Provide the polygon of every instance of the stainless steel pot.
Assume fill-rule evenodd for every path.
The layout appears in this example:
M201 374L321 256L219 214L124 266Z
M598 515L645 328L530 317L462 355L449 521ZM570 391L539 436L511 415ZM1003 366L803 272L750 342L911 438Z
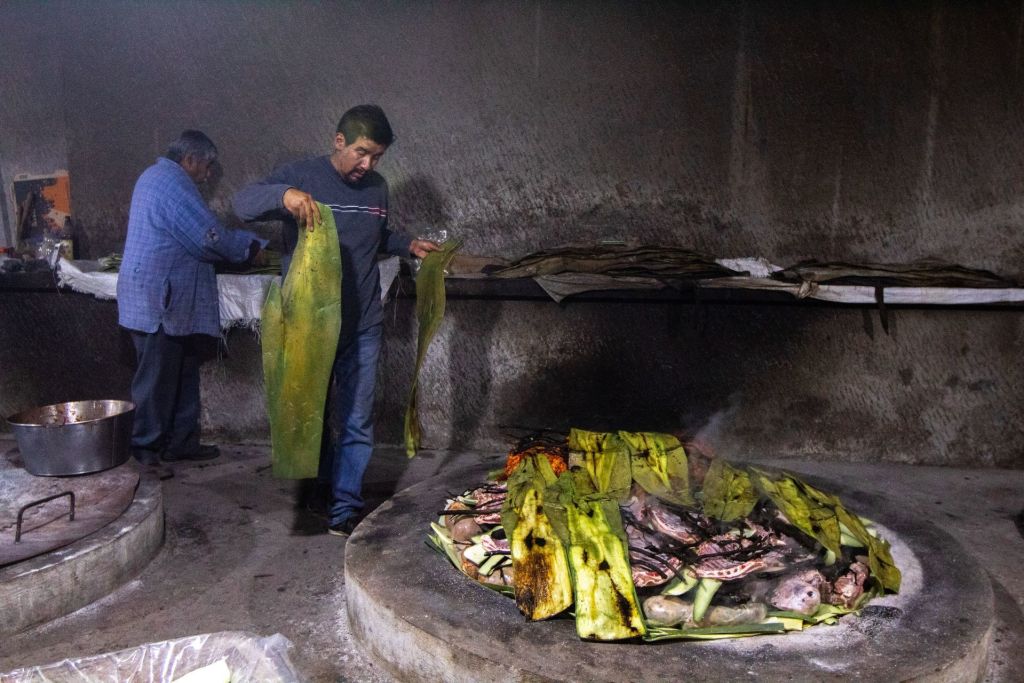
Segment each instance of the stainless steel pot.
M25 410L7 418L17 441L26 470L32 474L43 476L61 476L83 474L105 470L124 463L131 454L131 432L135 406L131 402L116 400L91 400L55 404Z

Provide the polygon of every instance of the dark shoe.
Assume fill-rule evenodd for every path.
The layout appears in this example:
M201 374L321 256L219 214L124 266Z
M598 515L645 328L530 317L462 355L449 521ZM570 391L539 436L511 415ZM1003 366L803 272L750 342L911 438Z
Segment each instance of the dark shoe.
M330 502L330 497L326 489L316 480L311 479L301 480L299 487L299 492L298 501L296 507L300 510L326 520L329 518Z
M354 516L346 519L338 523L329 525L328 528L328 534L345 537L350 535L358 525L360 520Z
M302 507L308 513L314 516L322 518L325 520L329 518L329 510L330 506L327 500L321 498L307 500Z
M220 456L219 448L214 445L200 445L198 449L192 453L182 454L175 454L170 452L166 452L162 455L162 459L169 462L184 461L197 461L212 460Z

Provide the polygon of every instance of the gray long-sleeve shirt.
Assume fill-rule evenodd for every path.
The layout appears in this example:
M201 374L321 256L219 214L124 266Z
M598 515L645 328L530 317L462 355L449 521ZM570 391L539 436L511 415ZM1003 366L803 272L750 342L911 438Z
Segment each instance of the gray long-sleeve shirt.
M234 212L243 220L268 219L284 219L283 239L284 245L283 268L286 273L298 236L298 227L294 219L283 207L283 196L288 189L293 187L308 193L317 201L331 208L337 228L342 256L342 344L351 339L355 333L381 323L383 318L380 296L379 274L376 259L379 252L408 257L411 238L388 229L388 189L386 180L376 172L370 172L356 185L347 184L333 167L329 155L295 162L275 169L266 179L243 188L232 197Z

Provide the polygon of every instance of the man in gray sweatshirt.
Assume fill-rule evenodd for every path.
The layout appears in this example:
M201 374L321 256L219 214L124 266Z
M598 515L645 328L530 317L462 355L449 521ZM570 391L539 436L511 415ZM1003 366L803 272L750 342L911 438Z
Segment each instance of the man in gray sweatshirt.
M233 210L243 220L283 218L283 269L286 274L301 226L311 226L319 216L318 201L331 209L336 223L342 257L342 325L325 420L325 446L322 450L318 480L331 493L327 527L332 534L348 535L358 522L363 503L361 495L362 479L373 449L373 408L377 367L381 345L383 315L376 258L379 252L421 258L438 248L436 244L391 231L388 226L388 188L386 180L373 169L395 138L384 112L376 105L360 105L345 112L338 125L331 154L290 163L276 169L265 179L244 188L233 196Z

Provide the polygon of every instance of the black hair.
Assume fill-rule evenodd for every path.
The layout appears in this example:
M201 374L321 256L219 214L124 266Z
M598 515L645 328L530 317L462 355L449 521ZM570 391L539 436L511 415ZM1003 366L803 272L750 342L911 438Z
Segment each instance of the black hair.
M339 121L336 132L343 135L347 145L352 144L361 137L365 137L378 144L388 146L394 142L395 138L389 122L381 107L377 105L367 104L354 107L345 112Z

